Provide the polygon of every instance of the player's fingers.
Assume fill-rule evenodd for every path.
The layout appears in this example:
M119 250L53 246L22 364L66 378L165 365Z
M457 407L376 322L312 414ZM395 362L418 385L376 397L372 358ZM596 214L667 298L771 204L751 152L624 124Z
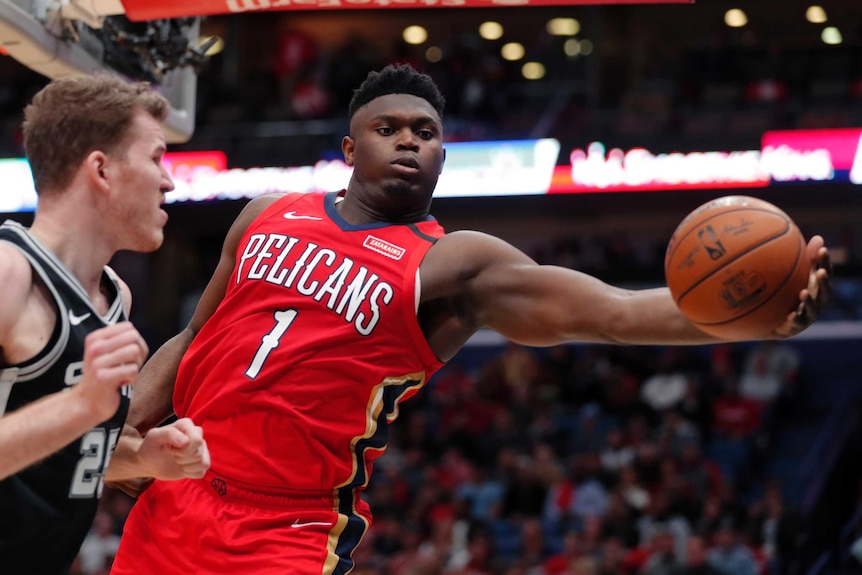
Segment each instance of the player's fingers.
M183 418L172 424L172 427L181 432L185 435L188 441L182 447L183 454L193 454L198 451L200 447L204 444L203 431L200 427L193 424L189 418Z
M148 433L148 437L155 434L154 440L161 446L165 446L173 450L183 449L189 444L189 437L181 430L172 425L166 426L155 428Z
M817 257L817 265L818 269L826 269L830 276L832 273L832 267L831 256L829 251L826 247L822 247L818 252Z
M818 290L816 299L822 304L825 304L831 296L832 290L831 274L826 269L821 269L816 272Z
M125 365L105 366L95 370L95 379L106 386L119 387L123 385L128 385L134 382L138 372L138 367L130 363Z
M190 418L179 418L170 426L177 428L187 435L194 438L202 437L203 433L200 427L196 426Z
M132 328L123 330L118 333L99 335L102 330L98 330L88 335L85 341L85 360L92 359L114 352L121 349L126 349L126 353L133 352L132 360L141 365L148 355L148 347L140 334Z
M94 350L91 359L93 365L98 368L124 364L130 364L138 368L142 365L145 358L142 357L140 348L136 343L132 342L121 347L110 350Z
M210 456L207 445L204 442L193 455L179 456L174 460L181 468L186 476L196 478L203 477L206 472L209 468L211 463Z
M818 254L823 247L824 249L825 243L823 237L819 235L814 235L809 241L807 245L807 253L809 258L812 262L816 262L818 259Z

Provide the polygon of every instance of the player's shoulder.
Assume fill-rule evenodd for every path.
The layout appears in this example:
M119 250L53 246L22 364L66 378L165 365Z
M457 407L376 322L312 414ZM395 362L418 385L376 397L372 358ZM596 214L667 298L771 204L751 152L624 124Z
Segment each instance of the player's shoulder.
M488 256L499 257L504 257L508 254L513 255L521 253L516 247L497 237L490 234L474 230L458 230L447 233L438 239L432 249L435 253L443 256L459 254L463 257L478 257L485 260Z
M243 209L242 213L256 213L258 214L279 200L290 194L286 193L268 193L256 197L250 200Z
M0 241L0 275L3 279L3 296L0 300L0 337L4 337L7 327L13 323L20 312L25 307L26 301L30 294L33 283L33 272L28 260L20 250L8 242Z
M271 193L258 196L249 201L244 207L235 220L234 227L243 230L247 228L249 224L255 220L274 204L288 195L287 193Z
M518 249L500 238L483 232L471 230L460 230L448 233L438 239L428 251L421 265L423 277L439 274L443 277L451 279L453 273L460 280L472 278L486 270L500 266L531 263L531 259Z
M32 279L32 271L29 260L19 248L8 242L4 241L0 241L0 276L4 281L4 298L8 289L14 289L16 285L21 284L25 289L29 289Z

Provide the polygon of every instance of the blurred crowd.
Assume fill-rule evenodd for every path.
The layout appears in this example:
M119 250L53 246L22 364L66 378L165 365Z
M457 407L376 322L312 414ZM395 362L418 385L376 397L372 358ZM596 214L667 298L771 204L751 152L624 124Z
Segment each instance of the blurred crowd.
M355 555L357 575L783 575L794 571L779 559L791 557L800 528L796 511L779 478L765 476L760 466L769 451L776 420L792 415L801 372L799 353L788 343L765 342L753 346L722 345L705 348L638 349L598 345L557 347L541 350L510 344L493 350L486 358L457 359L437 375L422 394L402 404L400 419L391 427L388 452L378 460L366 496L374 513L374 522ZM108 489L91 532L83 546L73 575L106 575L132 500Z
M447 98L447 137L454 140L557 137L568 146L583 146L594 138L626 145L671 146L682 141L716 146L757 143L763 131L779 128L824 128L862 125L862 29L844 26L844 44L832 47L821 42L818 34L803 35L758 28L754 23L742 29L727 28L718 16L696 36L671 37L636 21L636 12L626 18L619 12L612 14L627 25L591 27L573 39L589 42L589 49L563 51L569 37L552 35L540 29L525 47L525 59L507 62L499 53L503 41L482 40L476 29L481 19L470 15L446 36L433 38L437 54L429 60L429 42L412 46L400 38L400 30L381 30L379 37L392 39L378 42L365 31L339 31L340 41L314 34L296 24L297 15L245 15L240 26L231 27L216 16L211 26L225 36L226 48L202 69L198 86L197 131L204 134L201 145L214 143L206 135L208 127L231 126L235 136L260 122L337 120L334 124L310 130L299 126L291 134L309 144L309 131L325 130L332 139L308 153L337 152L348 100L367 72L393 62L408 62L434 76ZM0 56L0 155L21 155L15 127L24 103L45 79ZM521 69L526 60L543 63L546 75L540 80L525 80ZM230 137L221 130L217 136L228 150ZM474 20L476 26L466 31L466 22Z

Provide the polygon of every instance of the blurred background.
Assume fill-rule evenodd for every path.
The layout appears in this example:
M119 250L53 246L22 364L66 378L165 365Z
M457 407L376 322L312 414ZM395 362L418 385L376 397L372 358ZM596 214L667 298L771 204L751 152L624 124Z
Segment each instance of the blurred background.
M662 285L664 250L675 227L690 210L717 196L736 193L758 196L782 207L807 235L822 234L832 250L836 276L834 300L814 327L789 341L680 348L626 348L584 344L537 350L514 345L482 332L403 409L367 491L376 520L357 553L356 574L654 575L673 574L838 574L862 572L862 432L858 418L862 388L862 189L847 172L862 168L862 151L842 149L849 162L827 178L767 179L765 184L606 186L559 194L437 197L432 212L448 230L472 228L500 235L539 261L580 269L616 285L640 287ZM577 158L646 148L651 154L763 150L764 134L785 131L862 136L862 1L826 0L817 5L797 0L701 0L692 4L246 12L202 18L200 36L215 39L197 78L194 134L170 152L221 152L227 169L303 166L339 159L349 98L368 72L394 62L408 62L433 76L447 97L446 140L450 143L554 138L559 144L558 167L568 172ZM165 245L153 255L120 253L113 264L135 294L134 321L154 349L184 326L217 260L225 232L247 198L170 203ZM0 158L21 158L20 111L48 79L7 56L0 56ZM109 490L76 569L87 575L107 572L131 499ZM33 212L16 210L2 215L28 224Z

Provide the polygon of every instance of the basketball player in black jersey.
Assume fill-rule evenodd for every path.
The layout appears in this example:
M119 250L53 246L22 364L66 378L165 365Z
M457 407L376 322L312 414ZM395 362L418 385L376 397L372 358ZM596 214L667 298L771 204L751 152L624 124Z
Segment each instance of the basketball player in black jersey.
M149 351L144 340L127 320L131 299L129 288L106 266L117 250L153 251L161 245L167 215L159 206L174 186L161 161L166 148L161 126L169 110L166 100L143 83L129 84L117 78L99 75L56 80L45 87L25 110L24 140L40 202L30 229L10 221L0 226L0 277L4 278L0 307L0 574L53 575L67 573L89 528L105 481L144 477L171 479L202 476L210 462L201 429L186 419L154 430L142 438L125 424L132 382Z

